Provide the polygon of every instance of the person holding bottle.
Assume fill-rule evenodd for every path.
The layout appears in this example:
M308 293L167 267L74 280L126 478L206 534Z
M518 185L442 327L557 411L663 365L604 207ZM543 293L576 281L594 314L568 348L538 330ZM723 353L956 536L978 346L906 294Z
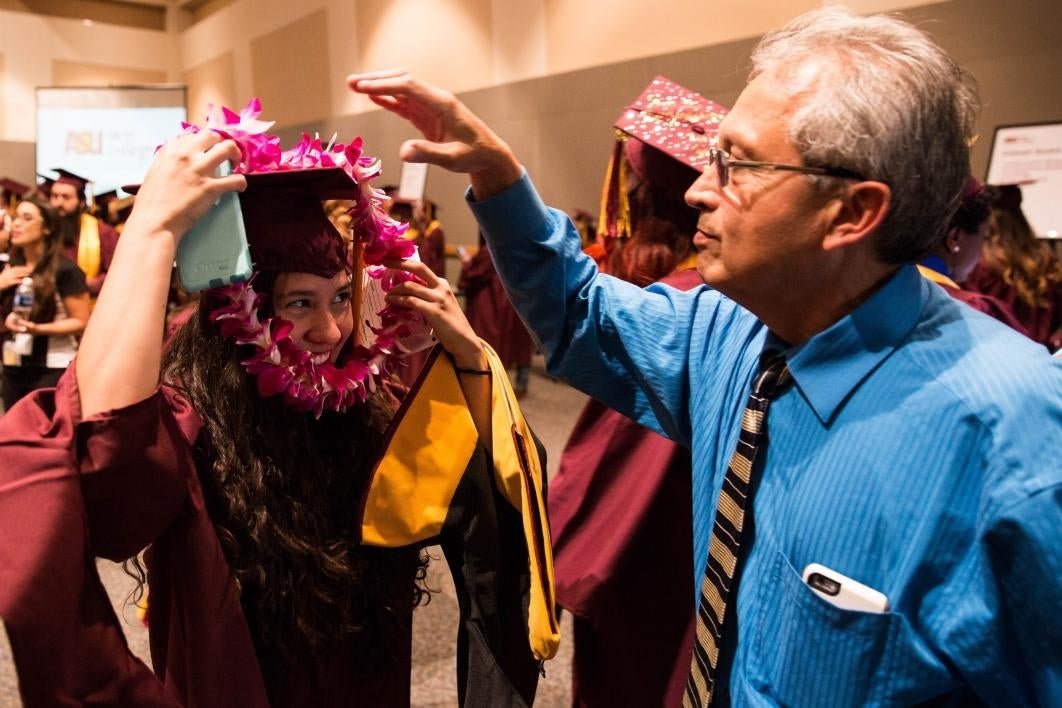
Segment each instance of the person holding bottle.
M10 264L0 275L0 307L4 313L0 330L3 335L3 398L5 411L34 389L54 386L77 352L77 335L84 330L89 314L89 293L83 272L63 255L59 213L47 203L31 198L19 202L12 222ZM19 296L21 308L15 309L16 291Z

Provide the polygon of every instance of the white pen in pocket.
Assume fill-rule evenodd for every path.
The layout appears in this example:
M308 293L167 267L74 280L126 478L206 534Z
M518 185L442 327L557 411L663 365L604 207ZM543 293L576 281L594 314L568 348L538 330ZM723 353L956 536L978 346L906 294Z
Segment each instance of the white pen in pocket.
M889 610L888 598L882 593L836 571L816 563L811 563L803 570L802 579L814 592L828 602L841 609L873 613L883 613Z

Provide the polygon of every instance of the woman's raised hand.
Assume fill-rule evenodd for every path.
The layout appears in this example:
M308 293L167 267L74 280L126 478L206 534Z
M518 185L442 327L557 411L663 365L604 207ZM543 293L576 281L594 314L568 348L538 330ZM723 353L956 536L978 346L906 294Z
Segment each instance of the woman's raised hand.
M433 329L442 346L452 355L457 366L463 368L486 369L486 359L481 342L469 323L448 282L438 276L427 266L420 261L404 260L384 263L389 267L409 272L416 276L417 280L404 282L393 287L386 295L386 300L390 304L418 311Z
M213 130L202 130L196 133L183 134L167 142L158 152L137 194L135 205L126 228L143 229L150 232L166 232L172 235L175 245L188 230L224 192L243 191L246 187L246 178L241 174L216 177L217 167L226 159L234 164L240 159L240 150L234 141L225 139Z

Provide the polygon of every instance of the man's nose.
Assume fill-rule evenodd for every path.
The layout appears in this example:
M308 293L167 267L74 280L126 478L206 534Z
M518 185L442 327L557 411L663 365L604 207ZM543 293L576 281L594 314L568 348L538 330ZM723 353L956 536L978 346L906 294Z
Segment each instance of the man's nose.
M685 193L685 200L688 205L700 210L712 210L718 207L720 196L720 189L714 169L708 168L702 172Z

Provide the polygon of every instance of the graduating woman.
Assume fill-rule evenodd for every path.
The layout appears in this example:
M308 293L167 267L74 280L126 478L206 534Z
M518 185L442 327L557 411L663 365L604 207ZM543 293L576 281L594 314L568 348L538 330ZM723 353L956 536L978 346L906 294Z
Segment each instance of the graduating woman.
M241 115L226 111L163 146L147 174L76 361L55 390L26 400L0 434L0 450L12 463L0 476L0 513L6 537L0 544L0 612L8 627L26 705L90 702L94 704L227 706L408 705L412 608L425 596L419 543L441 538L450 560L490 569L491 563L469 563L489 542L472 549L468 533L445 534L477 518L480 537L493 520L520 526L532 505L541 507L541 470L534 449L520 449L527 475L506 498L512 508L493 509L486 468L498 475L530 436L493 355L472 332L446 282L409 257L413 246L379 207L381 195L370 186L380 163L361 154L361 140L327 150L310 138L284 153L251 102ZM539 645L525 623L521 642L500 648L499 613L520 631L521 599L507 588L481 583L469 593L471 572L455 573L465 618L458 636L463 698L473 705L492 690L515 704L533 699L538 663L556 649L555 632ZM230 191L242 191L240 199L254 266L251 280L206 291L195 312L163 352L161 336L172 262L180 239L217 198ZM89 560L95 556L126 560L145 547L153 673L130 655ZM418 317L430 324L445 350L398 414L384 384L401 349L398 342ZM549 588L548 537L516 550L517 572ZM373 328L359 326L362 269L382 283L388 305L375 313ZM322 211L323 199L350 198L354 245L342 238ZM472 502L462 491L478 483L489 491ZM232 176L214 176L225 159L237 167ZM503 438L494 433L503 417L511 427ZM430 438L441 431L450 435L440 447ZM484 588L491 606L477 612ZM531 607L532 621L545 610Z

